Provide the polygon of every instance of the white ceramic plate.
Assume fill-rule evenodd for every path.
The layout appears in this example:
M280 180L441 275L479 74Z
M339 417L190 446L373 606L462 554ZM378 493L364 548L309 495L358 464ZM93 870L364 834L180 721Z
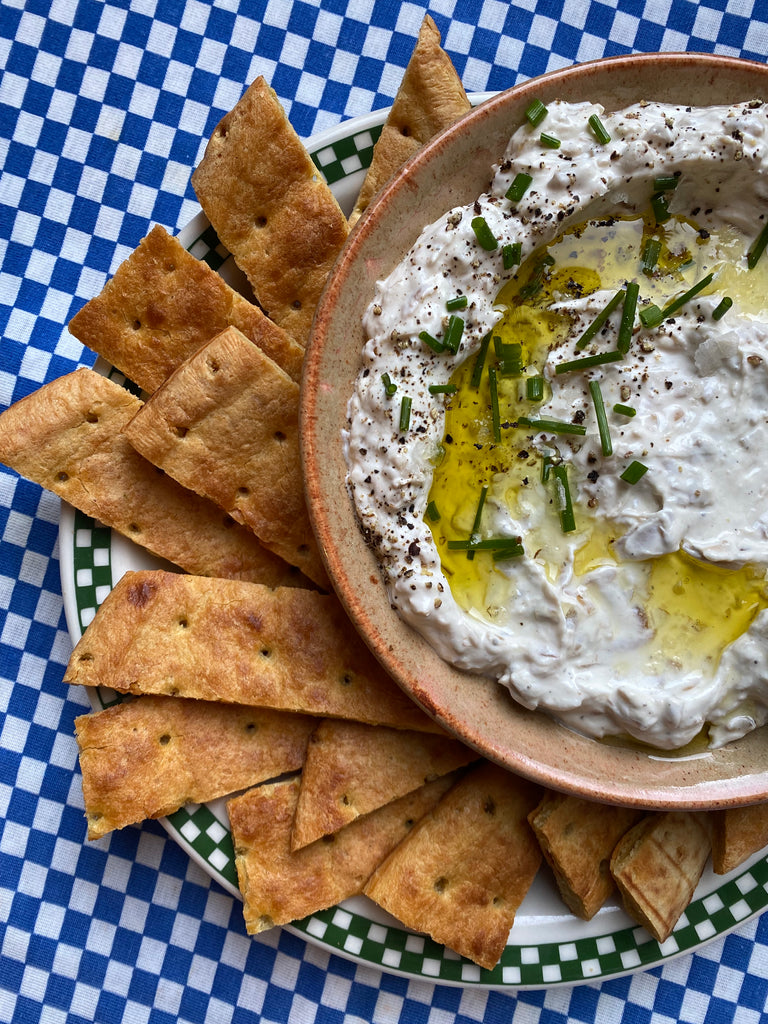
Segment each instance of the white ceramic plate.
M654 966L669 958L690 951L742 923L768 906L768 858L759 855L729 876L704 875L693 901L672 935L662 946L634 924L614 902L604 907L590 923L579 920L566 910L547 871L542 869L520 909L505 952L495 970L485 971L424 936L412 933L363 896L290 925L290 930L310 941L360 963L416 979L489 988L529 988L599 980ZM60 527L61 578L67 622L73 643L79 639L103 599L126 570L157 567L161 564L145 551L93 520L63 504ZM351 210L387 111L350 120L309 140L309 150L343 208ZM169 833L198 864L229 892L239 896L231 838L223 799L206 805L186 806L162 822ZM180 240L194 255L209 262L235 288L242 278L201 213L180 234ZM96 711L122 698L117 693L101 690L89 692ZM101 362L97 367L119 380L125 379ZM476 95L472 102L480 102L486 96Z

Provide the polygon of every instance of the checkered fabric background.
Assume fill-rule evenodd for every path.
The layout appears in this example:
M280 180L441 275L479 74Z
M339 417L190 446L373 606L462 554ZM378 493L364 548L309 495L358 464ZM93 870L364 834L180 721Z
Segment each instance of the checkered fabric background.
M431 12L468 90L502 89L549 69L606 55L655 50L713 51L765 61L768 56L768 5L762 0L518 0L512 4L495 0L240 0L0 0L0 409L92 358L62 331L67 321L100 287L156 221L176 233L198 210L189 179L211 130L258 73L270 80L302 137L391 102L426 9ZM96 843L87 844L72 720L88 707L83 693L66 689L61 679L71 648L63 614L59 572L57 499L0 468L0 1022L329 1022L542 1022L759 1022L768 1010L768 914L694 953L633 977L570 988L504 993L436 986L384 974L331 955L281 929L253 941L244 932L241 907L188 858L155 822L125 830Z

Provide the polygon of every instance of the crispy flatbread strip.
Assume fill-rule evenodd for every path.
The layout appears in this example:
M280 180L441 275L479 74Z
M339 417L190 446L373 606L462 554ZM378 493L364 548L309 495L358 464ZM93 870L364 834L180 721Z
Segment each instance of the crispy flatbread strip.
M576 916L590 920L614 890L615 886L610 871L610 857L618 841L642 816L643 812L635 809L607 805L548 790L529 819L544 856L551 867L562 898Z
M302 776L301 786L291 840L292 849L296 850L322 837L336 832L360 816L367 814L419 787L478 759L478 754L451 737L365 725L360 723L329 719L320 723L312 735Z
M705 867L711 848L709 822L706 814L701 812L671 811L647 815L620 840L611 859L611 870L620 892L627 913L646 928L660 942L665 942L691 899Z
M264 546L296 567L321 586L329 586L309 520L303 489L298 432L299 386L233 326L225 330L184 361L164 384L152 395L125 429L126 436L141 454L184 486L219 504L234 520L251 528Z
M426 933L454 951L491 970L504 950L516 912L540 866L541 853L526 818L541 797L539 788L486 761L479 768L471 770L413 830L373 874L363 892L409 927Z
M761 803L750 806L731 808L710 813L712 828L712 861L715 874L725 874L739 866L754 853L768 845L768 803Z
M441 47L440 33L431 16L425 15L418 39L381 135L374 148L372 161L350 218L350 225L353 225L375 196L401 165L430 139L449 126L470 110L470 104L460 79L449 57Z
M299 588L270 588L254 584L151 570L126 573L102 603L73 652L64 678L69 683L110 687L121 692L165 694L277 708L421 731L442 732L390 679L353 629L337 597Z
M138 410L142 402L116 383L91 370L80 369L48 383L0 414L0 460L23 476L47 488L77 508L190 573L250 580L277 587L306 581L301 574L266 549L248 529L234 523L219 507L187 490L163 474L135 451L121 431Z
M155 391L183 359L228 326L233 325L258 346L296 381L300 380L304 352L302 346L266 317L263 312L232 288L206 264L189 253L178 240L158 224L120 266L99 295L87 302L69 323L69 331L84 344L102 356L148 393Z
M347 220L287 118L274 92L261 76L254 81L237 104L218 124L207 145L204 157L192 176L192 184L202 207L220 239L247 277L258 301L268 315L302 345L306 344L319 295L348 234Z
M119 704L75 719L89 839L94 839L122 826L171 813L186 803L200 803L231 794L302 766L313 720L306 716L266 709L157 696L147 696Z
M326 908L359 893L375 868L408 832L415 822L436 804L451 783L450 777L440 779L352 823L327 841L321 840L294 853L290 848L290 834L300 784L297 778L254 788L227 803L233 837L239 884L244 900L244 912L247 932L255 934Z

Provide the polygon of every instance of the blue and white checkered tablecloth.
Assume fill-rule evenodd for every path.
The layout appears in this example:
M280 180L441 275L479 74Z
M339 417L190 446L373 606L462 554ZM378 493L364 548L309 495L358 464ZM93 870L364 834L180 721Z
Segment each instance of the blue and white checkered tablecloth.
M214 126L258 73L269 79L302 137L391 103L426 9L431 12L468 91L498 90L550 69L607 55L656 50L711 51L765 61L768 57L768 5L762 0L430 0L110 0L0 0L0 409L92 358L63 328L156 222L176 233L199 210L189 179ZM157 822L127 829L87 844L73 720L88 707L85 695L61 682L71 645L63 613L58 548L59 501L0 466L0 1022L301 1022L430 1022L649 1022L760 1021L768 1010L768 913L691 953L648 971L598 984L509 992L435 985L387 974L328 953L282 929L252 940L245 933L241 904L194 864Z

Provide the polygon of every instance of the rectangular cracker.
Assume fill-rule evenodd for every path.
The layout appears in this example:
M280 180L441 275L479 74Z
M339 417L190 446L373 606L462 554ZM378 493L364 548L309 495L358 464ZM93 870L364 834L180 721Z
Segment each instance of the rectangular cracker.
M123 702L96 713L79 716L75 721L89 839L96 839L111 831L146 819L167 815L187 803L201 803L230 794L302 767L308 738L314 723L311 717L273 710L157 696L148 696Z
M183 360L203 344L230 325L236 327L271 358L295 381L300 381L304 352L302 346L266 317L262 311L232 288L204 262L197 259L160 225L154 227L121 265L99 294L84 305L70 322L69 330L77 339L102 356L148 393L153 393Z
M375 196L405 161L427 142L468 112L471 106L461 81L449 57L441 47L440 33L431 16L425 15L417 41L382 132L375 145L371 162L349 221L353 225Z
M617 842L644 814L639 810L603 804L548 790L529 819L544 856L552 870L560 893L565 903L576 916L590 920L614 891L615 885L610 872L610 859Z
M730 808L710 813L712 828L712 861L715 874L726 874L740 865L754 853L768 845L768 803L760 803L754 805Z
M291 848L296 850L326 835L335 833L355 819L391 802L433 780L477 760L480 755L457 740L445 735L435 735L366 725L361 723L329 719L321 722L313 733L308 747L291 839Z
M192 176L192 185L203 209L219 237L248 278L257 300L268 316L304 346L308 338L317 301L348 233L347 220L291 125L277 97L262 76L257 78L215 129L207 145L204 157Z
M541 796L537 787L486 761L463 777L433 810L425 816L373 874L363 892L408 927L428 934L435 940L486 968L493 969L505 948L515 915L539 868L541 853L526 818Z
M442 731L391 680L356 633L336 596L297 588L272 589L254 584L150 570L126 573L103 602L73 652L64 677L68 683L110 687L121 692L162 694L269 707L430 732Z
M127 437L140 454L188 488L215 502L236 521L251 528L263 545L323 587L330 586L311 527L304 495L300 458L298 427L299 386L235 327L228 328L187 358L148 400L124 430Z
M691 899L705 867L711 848L709 821L704 812L670 811L647 815L619 841L611 859L611 871L621 894L625 909L630 916L644 926L657 941L663 942L668 938Z
M227 803L234 844L239 885L244 899L244 913L247 932L254 934L299 919L360 893L372 871L408 832L415 822L435 804L450 785L450 778L440 779L354 822L326 841L322 840L294 853L290 848L290 834L300 784L298 777L252 789Z
M191 573L250 580L273 586L293 585L306 578L261 545L251 531L235 523L218 506L182 487L138 454L121 431L141 407L141 401L118 384L89 369L84 368L52 381L0 413L0 460L21 475L58 494L64 500L162 558Z

